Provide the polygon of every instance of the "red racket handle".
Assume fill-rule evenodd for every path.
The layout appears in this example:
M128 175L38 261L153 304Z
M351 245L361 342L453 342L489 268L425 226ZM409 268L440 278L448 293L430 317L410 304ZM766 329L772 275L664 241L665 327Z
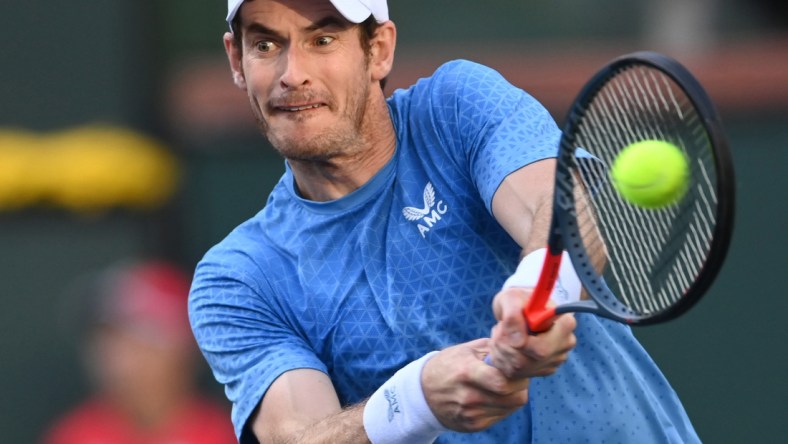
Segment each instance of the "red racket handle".
M555 308L547 306L552 291L557 280L562 258L562 250L557 254L553 254L548 246L546 253L543 266L541 270L539 278L530 298L524 307L523 312L529 331L534 334L546 331L552 326L555 315Z

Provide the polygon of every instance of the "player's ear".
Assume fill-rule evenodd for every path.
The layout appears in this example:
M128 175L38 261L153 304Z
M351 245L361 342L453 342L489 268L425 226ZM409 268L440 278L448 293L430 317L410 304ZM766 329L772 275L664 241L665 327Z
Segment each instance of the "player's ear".
M226 32L223 37L225 49L231 68L234 83L242 90L246 90L246 83L242 63L242 52L241 43L238 42L233 34L229 32Z
M392 68L396 44L396 27L392 21L387 21L378 27L371 42L370 55L370 71L373 81L378 81L382 80L388 76Z

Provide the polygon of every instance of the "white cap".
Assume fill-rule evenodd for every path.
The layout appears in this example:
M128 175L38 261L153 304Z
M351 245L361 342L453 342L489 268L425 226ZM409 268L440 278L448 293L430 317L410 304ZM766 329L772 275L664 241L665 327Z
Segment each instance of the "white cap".
M336 9L349 21L355 23L360 23L366 20L370 15L374 16L378 23L382 23L389 20L388 9L386 0L330 0ZM232 31L232 22L237 12L244 0L228 0L228 14L226 20Z

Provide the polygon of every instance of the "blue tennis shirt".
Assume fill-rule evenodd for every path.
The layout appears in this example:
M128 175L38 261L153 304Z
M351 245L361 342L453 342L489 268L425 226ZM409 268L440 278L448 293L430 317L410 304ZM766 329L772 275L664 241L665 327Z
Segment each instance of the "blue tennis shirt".
M241 225L207 253L197 268L190 298L190 317L198 344L233 404L232 418L241 443L255 441L243 427L273 381L286 371L305 367L325 372L331 379L343 405L363 401L400 368L428 352L488 335L495 322L490 303L504 281L515 269L521 249L491 215L491 200L504 177L525 165L555 155L560 133L549 113L531 96L509 84L494 70L466 61L453 61L407 90L398 90L387 100L397 137L396 154L366 185L338 200L318 203L299 198L289 167L272 192L264 209ZM475 434L444 433L436 443L619 442L688 442L699 441L674 391L625 325L578 313L577 347L556 374L531 381L529 404L491 428Z

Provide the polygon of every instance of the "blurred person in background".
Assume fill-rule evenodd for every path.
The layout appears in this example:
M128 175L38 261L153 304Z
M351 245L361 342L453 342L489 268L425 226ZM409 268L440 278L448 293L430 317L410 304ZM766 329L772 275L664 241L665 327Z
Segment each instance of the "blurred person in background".
M187 298L190 282L189 276L173 264L162 262L145 262L117 266L104 271L89 286L91 301L85 356L88 374L96 392L57 421L43 437L43 444L220 444L236 442L226 408L197 393L198 365L196 359L196 346L188 324L187 311Z

